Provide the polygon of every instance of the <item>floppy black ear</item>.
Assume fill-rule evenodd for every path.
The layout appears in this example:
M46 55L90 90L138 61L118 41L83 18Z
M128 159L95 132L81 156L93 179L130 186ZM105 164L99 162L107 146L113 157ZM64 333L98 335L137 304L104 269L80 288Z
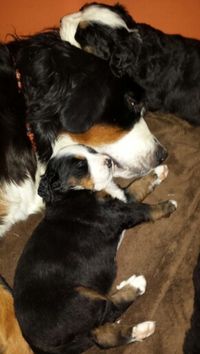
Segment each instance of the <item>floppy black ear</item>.
M47 168L47 170L45 174L41 177L41 179L38 190L38 194L42 197L45 203L48 203L53 201L54 200L55 192L59 192L61 188L61 186L59 176L56 172L57 171Z
M116 41L115 45L111 54L110 60L109 64L112 71L115 76L120 77L127 74L131 76L133 75L137 59L140 54L141 50L141 40L138 33L134 31L135 32L127 33L125 37L118 41L119 42Z

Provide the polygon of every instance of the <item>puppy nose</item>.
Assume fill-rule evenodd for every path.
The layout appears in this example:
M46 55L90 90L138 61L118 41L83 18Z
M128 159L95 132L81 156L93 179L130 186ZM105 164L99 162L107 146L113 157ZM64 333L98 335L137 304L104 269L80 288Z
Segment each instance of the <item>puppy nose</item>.
M113 167L112 166L112 160L110 158L106 158L104 164L109 168Z
M156 158L158 162L158 164L160 164L167 158L168 154L167 150L163 147L164 146L159 145L156 152Z

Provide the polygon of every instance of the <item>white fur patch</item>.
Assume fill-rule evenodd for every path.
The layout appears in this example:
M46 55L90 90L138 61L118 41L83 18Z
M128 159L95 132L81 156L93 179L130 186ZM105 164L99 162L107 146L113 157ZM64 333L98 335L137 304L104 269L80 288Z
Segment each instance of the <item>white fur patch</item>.
M132 276L126 280L123 281L116 287L118 291L119 290L128 285L139 291L139 294L142 295L145 293L146 287L146 280L144 276L142 275L138 276L134 275Z
M107 8L101 7L97 5L91 5L84 10L71 14L64 16L61 20L60 33L61 39L69 42L76 47L80 48L79 43L75 40L75 36L78 26L81 21L94 22L101 23L107 25L112 28L116 28L121 27L125 28L129 32L133 31L127 27L125 22L118 14L111 10Z
M145 321L147 322L143 322L133 327L132 332L132 341L141 341L146 338L153 334L155 331L155 322L153 321Z
M21 220L25 220L29 215L39 212L44 206L42 199L37 193L40 177L44 171L44 166L38 162L38 168L34 182L29 175L26 179L20 186L12 182L10 183L6 183L2 186L1 191L2 197L3 195L3 200L8 207L8 212L6 216L2 218L4 223L3 225L0 225L0 238L7 231L8 231L13 224Z
M169 200L170 203L171 201L171 205L172 203L177 210L177 205L178 205L177 201L173 200Z

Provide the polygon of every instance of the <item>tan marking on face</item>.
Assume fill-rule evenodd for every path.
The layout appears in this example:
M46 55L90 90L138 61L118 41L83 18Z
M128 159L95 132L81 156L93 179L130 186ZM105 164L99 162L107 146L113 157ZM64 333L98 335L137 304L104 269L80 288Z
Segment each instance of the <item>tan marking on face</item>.
M89 189L92 190L94 188L94 184L90 176L88 175L87 177L83 178L82 178L80 182L81 182L81 187L82 185L85 189Z
M80 286L78 288L77 286L75 290L80 294L88 298L88 299L95 300L102 300L107 301L107 297L105 296L104 296L96 291L92 289L86 287Z
M33 354L32 350L29 347L27 343L22 336L18 323L16 319L14 309L13 300L12 296L7 289L5 289L1 284L0 289L0 353L5 354Z
M74 177L70 177L67 181L67 185L72 187L81 186L85 189L90 189L90 190L94 189L94 184L89 175L86 175L88 176L79 179Z
M91 146L101 146L101 145L113 143L117 141L127 134L128 132L121 128L114 126L97 124L90 128L87 132L79 134L70 133L66 133L72 138L72 140L80 144L83 144Z

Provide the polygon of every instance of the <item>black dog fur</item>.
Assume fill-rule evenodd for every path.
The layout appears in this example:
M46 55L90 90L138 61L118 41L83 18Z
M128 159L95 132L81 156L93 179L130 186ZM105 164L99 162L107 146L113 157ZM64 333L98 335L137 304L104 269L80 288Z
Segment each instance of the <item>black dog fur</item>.
M185 338L184 345L184 351L183 349L184 354L199 354L200 352L200 255L199 255L196 267L195 267L193 275L193 281L195 294L194 297L194 307L192 316L191 321L191 327L187 333Z
M177 115L193 124L200 124L200 41L194 39L186 38L180 35L173 35L167 34L146 24L140 23L136 23L127 12L124 7L118 4L113 6L103 4L91 3L82 7L80 11L84 11L91 6L95 5L97 14L100 9L104 8L120 16L131 31L121 26L114 28L107 23L101 23L101 14L99 11L99 21L91 19L87 22L80 23L75 34L75 38L82 48L96 55L109 61L112 70L118 77L128 76L141 87L144 92L142 99L146 106L147 110L154 111L169 112Z
M34 179L36 168L36 159L32 151L32 147L26 132L25 114L26 110L23 95L19 93L15 73L15 69L12 62L12 58L8 49L5 45L0 45L0 136L1 134L0 143L0 164L1 168L0 173L0 183L13 181L17 184L22 183L26 178L28 173Z
M103 191L96 192L89 189L77 190L75 184L71 188L71 181L78 181L79 186L88 176L89 171L86 159L72 155L65 157L64 155L60 158L54 157L49 161L46 172L41 180L39 192L46 202L46 208L45 217L36 229L25 247L17 266L14 282L14 300L16 313L23 335L36 354L55 354L80 353L95 343L101 347L106 348L131 342L137 339L131 335L132 327L123 328L118 324L108 324L118 318L140 293L139 289L131 288L131 292L125 287L109 297L108 294L116 274L115 256L122 231L145 221L154 220L163 216L167 216L175 210L175 205L170 201L164 202L154 205L143 204L125 192L127 203L112 197ZM91 155L95 152L90 150Z
M66 131L74 133L79 133L87 131L93 124L98 123L113 124L122 128L127 129L133 126L136 121L140 118L141 107L129 107L126 97L131 95L132 99L138 100L138 96L141 93L136 84L126 79L115 78L106 62L80 50L61 40L57 31L53 30L51 31L37 34L28 38L24 38L16 39L7 45L14 59L16 68L20 71L22 84L22 91L24 95L26 104L26 119L30 124L35 136L36 145L39 156L42 161L47 161L50 157L52 153L52 144L60 132Z

